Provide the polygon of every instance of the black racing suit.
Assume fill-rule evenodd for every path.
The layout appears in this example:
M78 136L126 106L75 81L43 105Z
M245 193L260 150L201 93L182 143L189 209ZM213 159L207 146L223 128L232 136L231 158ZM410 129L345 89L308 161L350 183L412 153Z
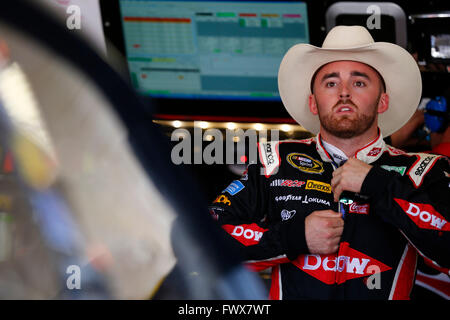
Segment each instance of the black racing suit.
M237 240L245 255L249 267L256 271L272 267L271 299L408 299L416 274L417 254L421 255L437 269L449 275L450 259L450 171L448 159L443 156L421 153L406 153L385 144L381 135L370 144L356 152L355 157L373 166L364 180L360 194L351 194L353 203L344 205L334 202L330 184L335 166L321 142L319 135L310 139L274 142L259 145L260 162L249 165L247 173L238 180L233 181L215 200L210 209L224 230ZM328 255L309 254L305 238L305 217L314 211L328 209L344 213L344 227L337 253Z

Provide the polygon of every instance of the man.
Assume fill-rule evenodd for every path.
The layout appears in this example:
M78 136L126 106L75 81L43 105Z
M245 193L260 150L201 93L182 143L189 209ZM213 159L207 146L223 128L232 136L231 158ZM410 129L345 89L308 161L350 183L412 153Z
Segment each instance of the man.
M318 133L316 137L307 140L272 142L259 145L261 163L249 166L247 174L235 181L218 196L211 209L224 230L237 240L248 260L249 266L258 271L272 266L271 299L408 299L414 282L417 254L421 254L435 267L448 274L450 263L450 222L449 163L445 157L427 154L407 154L384 143L383 138L402 126L415 111L421 95L421 76L415 61L404 49L389 43L375 43L366 29L358 26L337 26L330 31L321 48L305 44L296 45L289 50L282 61L279 72L279 90L283 103L293 118L312 133Z

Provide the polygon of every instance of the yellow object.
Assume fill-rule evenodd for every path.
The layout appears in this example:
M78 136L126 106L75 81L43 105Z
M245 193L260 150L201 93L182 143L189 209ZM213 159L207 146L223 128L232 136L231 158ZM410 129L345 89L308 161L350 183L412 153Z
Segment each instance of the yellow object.
M12 147L16 162L17 167L22 177L29 186L38 189L44 189L49 187L53 182L56 176L56 167L51 160L37 145L20 133L16 133L13 139Z

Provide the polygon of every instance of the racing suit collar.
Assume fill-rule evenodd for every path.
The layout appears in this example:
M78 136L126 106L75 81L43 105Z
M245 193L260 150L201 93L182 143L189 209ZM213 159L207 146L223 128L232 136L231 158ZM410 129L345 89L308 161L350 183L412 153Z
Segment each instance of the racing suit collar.
M375 161L380 158L382 154L386 147L383 137L380 130L378 128L378 136L372 141L362 148L356 151L354 157L366 163L371 163ZM347 159L347 157L344 159L342 155L346 156L340 149L322 140L319 132L316 138L316 148L319 154L323 161L327 162L338 163L339 165Z
M348 160L348 158L342 150L324 140L321 139L319 140L322 146L327 153L327 155L333 162L339 166L340 166Z

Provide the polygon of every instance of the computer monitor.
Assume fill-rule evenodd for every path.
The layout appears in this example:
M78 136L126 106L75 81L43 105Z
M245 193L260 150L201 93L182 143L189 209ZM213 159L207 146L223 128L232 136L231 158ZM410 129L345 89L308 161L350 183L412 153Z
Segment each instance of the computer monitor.
M285 52L295 43L309 43L309 35L306 3L298 1L205 1L119 0L126 56L129 72L133 86L142 94L158 98L254 100L279 100L277 81L278 67Z

